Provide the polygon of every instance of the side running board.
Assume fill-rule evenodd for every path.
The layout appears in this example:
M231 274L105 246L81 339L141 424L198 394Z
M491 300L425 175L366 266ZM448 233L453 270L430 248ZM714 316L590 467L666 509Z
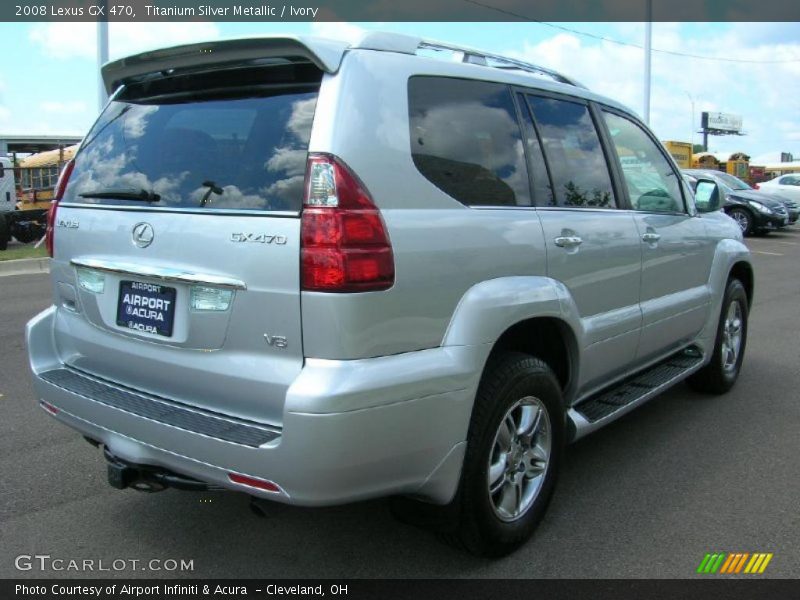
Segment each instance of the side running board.
M616 419L694 373L703 365L703 355L695 348L689 348L679 352L625 380L590 397L570 409L567 414L574 427L573 441L578 439Z

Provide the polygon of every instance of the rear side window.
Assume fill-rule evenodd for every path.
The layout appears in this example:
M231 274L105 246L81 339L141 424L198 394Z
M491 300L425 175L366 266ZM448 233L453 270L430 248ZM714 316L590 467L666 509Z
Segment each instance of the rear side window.
M416 76L409 79L409 112L411 151L414 164L422 175L444 192L465 205L476 206L530 206L529 183L522 140L510 90L504 85L486 82L427 76Z
M616 204L607 164L591 114L586 105L559 99L527 95L528 101L536 122L552 178L556 205L566 207L615 208Z
M177 100L161 95L149 99L112 102L87 136L75 160L75 167L64 198L66 202L130 205L138 201L109 198L115 190L146 191L160 195L154 207L273 211L298 211L301 206L307 153L318 87L294 87L262 92L256 97L224 97L197 101L184 96ZM105 198L90 197L99 191Z

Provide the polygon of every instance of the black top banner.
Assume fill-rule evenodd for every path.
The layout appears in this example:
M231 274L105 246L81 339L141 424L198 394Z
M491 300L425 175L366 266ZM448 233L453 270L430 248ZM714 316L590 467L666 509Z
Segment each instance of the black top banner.
M254 22L345 21L387 22L402 21L454 22L551 21L610 21L614 22L669 21L697 22L743 21L747 22L800 21L800 3L795 0L464 0L297 0L270 2L263 0L82 0L13 0L0 3L0 21L95 21L100 20L128 22L181 21L192 20Z

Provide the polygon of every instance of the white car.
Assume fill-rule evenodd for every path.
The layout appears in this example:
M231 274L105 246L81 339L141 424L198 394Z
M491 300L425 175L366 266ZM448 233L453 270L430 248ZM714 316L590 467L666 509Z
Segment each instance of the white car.
M756 185L756 189L766 192L776 194L800 203L800 174L790 174L777 177L773 179Z

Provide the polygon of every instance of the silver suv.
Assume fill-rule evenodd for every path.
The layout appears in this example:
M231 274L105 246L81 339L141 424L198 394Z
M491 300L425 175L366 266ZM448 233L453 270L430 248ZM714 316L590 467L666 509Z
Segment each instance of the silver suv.
M683 379L705 392L723 393L734 384L742 364L754 281L749 254L736 223L718 211L719 191L712 181L699 181L695 199L669 155L632 111L550 70L502 57L395 34L370 33L355 45L311 38L267 37L187 45L132 56L106 65L101 73L112 98L62 175L48 224L54 304L27 324L27 345L41 408L103 448L112 485L146 490L227 488L278 502L317 507L388 495L401 518L430 525L474 553L497 556L510 552L531 534L552 495L565 444L607 424Z

